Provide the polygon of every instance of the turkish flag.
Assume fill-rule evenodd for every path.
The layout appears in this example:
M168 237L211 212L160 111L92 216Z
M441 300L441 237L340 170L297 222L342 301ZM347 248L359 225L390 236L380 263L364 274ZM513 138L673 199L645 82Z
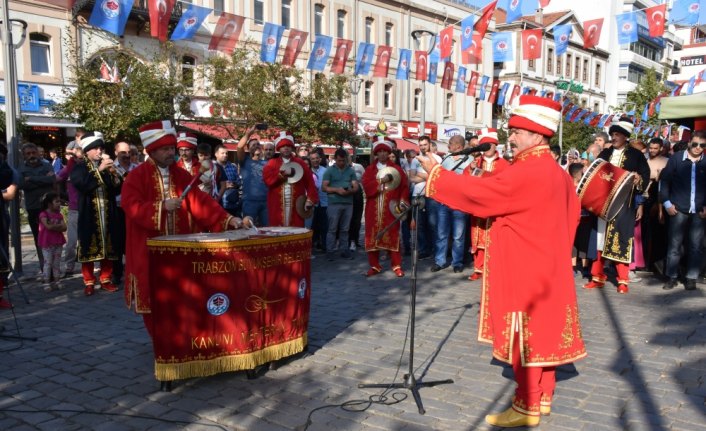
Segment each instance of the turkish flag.
M494 0L494 1L487 5L483 10L479 20L475 23L474 30L480 34L481 39L484 37L497 5L498 0Z
M306 32L294 29L290 29L290 31L287 43L282 60L282 64L286 66L294 66L294 64L303 47L304 46L308 36L308 32Z
M471 71L471 75L469 83L467 89L467 95L475 98L475 94L476 90L477 82L479 78L479 73L475 71Z
M550 2L550 0L539 0L539 3L542 8L544 8L548 6Z
M344 39L338 38L335 52L331 67L331 72L338 74L343 74L353 43L351 40Z
M175 0L148 0L148 8L150 23L150 32L151 36L157 38L164 43L167 40L168 26L172 12L174 8Z
M374 69L373 76L378 77L386 78L388 74L389 68L390 59L392 51L392 47L382 45L378 46L377 59Z
M529 60L541 58L542 48L542 36L543 30L541 29L533 29L523 30L521 33L522 40L523 60ZM551 58L550 61L554 61Z
M453 63L449 61L450 62L445 62L443 74L441 84L441 88L448 90L450 90L453 81L454 71L455 67Z
M667 3L655 6L645 9L645 11L648 23L650 37L659 37L663 36L665 29L665 19Z
M494 79L492 85L490 93L487 101L492 104L494 104L496 100L500 83L499 79Z
M603 17L598 19L590 20L584 22L583 30L584 36L584 48L589 49L595 47L599 43L603 22Z
M467 50L462 52L462 64L478 64L482 63L482 43L483 37L479 35L479 33L474 32L472 38L472 42L471 47Z
M231 55L239 39L242 29L244 21L244 17L224 12L222 12L215 28L208 47L209 50L220 50Z
M521 88L519 85L515 84L512 91L510 98L508 103L512 106L513 102L517 96L519 96L521 89Z
M426 81L428 76L427 72L428 68L428 55L427 51L415 51L415 61L416 65L415 74L415 79L422 81Z
M447 27L439 32L440 48L440 58L442 59L449 58L451 54L453 42L453 34L454 26L452 25Z

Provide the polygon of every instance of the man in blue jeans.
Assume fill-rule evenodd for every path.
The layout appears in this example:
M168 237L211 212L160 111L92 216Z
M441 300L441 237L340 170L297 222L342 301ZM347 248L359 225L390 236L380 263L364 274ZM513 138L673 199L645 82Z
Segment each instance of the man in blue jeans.
M329 225L328 225L326 250L329 260L334 260L335 243L337 232L342 251L341 256L346 259L352 258L351 252L347 246L349 237L348 233L353 212L353 197L357 193L359 186L355 172L348 162L348 155L345 149L339 147L334 154L335 164L327 169L323 175L322 190L328 193L328 207L327 212Z
M447 254L449 235L451 235L452 241L451 255L452 259L451 264L455 273L459 273L463 271L464 250L464 237L467 230L467 214L461 211L454 210L443 204L439 204L438 210L437 231L437 237L435 249L435 263L431 268L431 272L436 272L449 266L447 258ZM441 164L442 168L456 173L460 176L472 161L472 157L460 155L458 156L449 156L443 159ZM450 153L461 151L466 143L463 136L457 135L450 138L448 147Z
M703 254L702 243L704 235L704 218L706 218L706 161L703 157L703 153L706 146L706 130L699 130L694 133L691 141L686 150L677 152L670 158L660 177L660 199L669 217L668 230L668 245L665 275L670 278L663 286L663 290L672 290L677 284L679 263L682 256L680 250L686 234L688 243L683 247L687 258L687 265L684 284L686 290L695 290Z

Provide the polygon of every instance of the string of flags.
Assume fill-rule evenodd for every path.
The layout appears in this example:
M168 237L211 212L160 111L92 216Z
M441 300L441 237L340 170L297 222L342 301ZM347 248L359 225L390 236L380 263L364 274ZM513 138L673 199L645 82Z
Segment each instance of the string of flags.
M460 24L460 39L462 65L479 64L482 60L482 43L499 1L493 0L480 10L479 16L472 14L438 32L432 52L399 48L395 79L410 80L412 54L415 64L414 79L436 85L439 66L444 65L440 86L447 90L465 94L495 104L512 103L519 93L537 92L529 87L522 88L515 84L510 92L511 83L485 76L450 61L457 24ZM626 12L616 16L619 44L627 44L638 41L638 18L645 14L650 37L662 37L667 22L688 26L706 24L706 0L675 0L667 18L667 4L662 4L637 11ZM151 36L161 40L191 40L213 9L184 2L181 18L169 37L168 26L176 0L148 0ZM330 73L343 74L354 42L340 37L335 40L330 36L317 34L306 67L315 71L324 71L331 58ZM388 77L394 47L363 42L359 42L353 70L354 75L368 76L372 69L374 77ZM122 35L134 2L130 0L106 0L96 2L88 23L116 35ZM224 12L219 17L207 49L232 54L241 36L245 17ZM265 21L262 33L260 56L262 62L273 63L277 61L285 27ZM520 30L522 60L534 60L542 57L544 28ZM491 35L492 57L494 62L514 61L515 32L496 32ZM309 36L308 32L291 28L281 61L282 65L293 66ZM573 122L582 121L587 125L600 126L608 117L565 104L566 119ZM592 49L598 45L605 18L598 18L583 22L584 49ZM555 47L554 56L559 57L567 51L573 28L572 24L556 25L552 29ZM523 7L529 2L533 8L537 6L538 0L506 0L506 24L521 19ZM686 85L688 95L699 82L706 80L706 70L695 77ZM541 91L556 100L561 100L560 93ZM108 80L101 66L101 78ZM681 90L680 86L671 93L676 94ZM539 1L544 7L549 0Z

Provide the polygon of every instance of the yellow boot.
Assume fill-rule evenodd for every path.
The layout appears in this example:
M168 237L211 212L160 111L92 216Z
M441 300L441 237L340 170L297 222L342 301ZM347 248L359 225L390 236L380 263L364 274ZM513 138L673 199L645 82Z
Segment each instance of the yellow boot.
M501 413L494 415L487 415L485 418L486 422L492 425L504 428L521 427L534 427L540 424L540 416L532 416L523 414L518 412L511 407Z
M551 404L540 404L540 414L546 416L550 415L551 413Z

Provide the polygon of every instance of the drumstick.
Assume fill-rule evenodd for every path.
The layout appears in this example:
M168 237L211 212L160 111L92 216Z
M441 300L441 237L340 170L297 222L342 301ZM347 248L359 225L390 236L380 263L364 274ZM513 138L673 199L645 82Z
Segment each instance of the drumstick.
M194 177L187 187L185 188L180 197L180 199L184 199L185 197L194 185L195 185L199 178L199 176L194 176Z

